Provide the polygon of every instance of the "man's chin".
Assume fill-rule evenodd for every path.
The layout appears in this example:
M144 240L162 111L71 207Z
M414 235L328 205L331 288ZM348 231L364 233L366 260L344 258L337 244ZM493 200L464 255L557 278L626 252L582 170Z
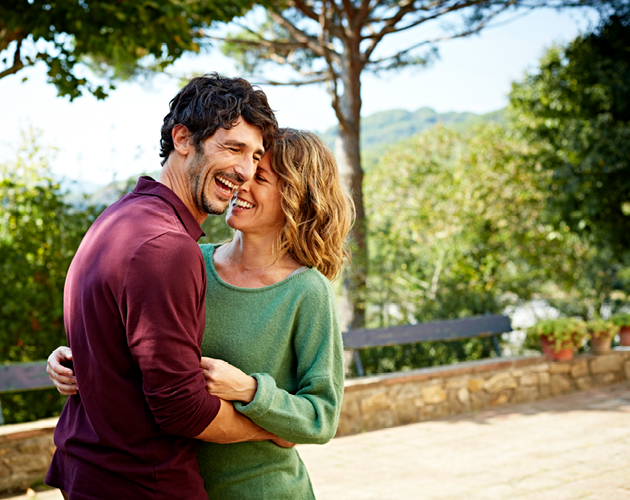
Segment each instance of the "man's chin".
M204 203L203 208L204 212L210 215L221 215L225 213L230 203L226 201L224 205L217 203Z

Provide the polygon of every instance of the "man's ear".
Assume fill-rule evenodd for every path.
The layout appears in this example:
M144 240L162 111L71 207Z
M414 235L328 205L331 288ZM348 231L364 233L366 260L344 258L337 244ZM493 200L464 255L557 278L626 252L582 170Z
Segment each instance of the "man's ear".
M172 133L172 137L175 150L181 155L186 156L191 152L192 148L192 135L185 125L180 124L173 126Z

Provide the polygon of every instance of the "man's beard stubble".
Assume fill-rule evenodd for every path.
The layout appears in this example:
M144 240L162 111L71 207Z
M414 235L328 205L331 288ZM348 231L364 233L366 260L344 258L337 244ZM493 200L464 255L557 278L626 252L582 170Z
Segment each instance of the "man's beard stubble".
M204 178L203 172L210 169L206 169L210 161L203 151L197 148L195 156L192 161L188 173L191 189L192 197L198 207L209 215L221 215L225 213L229 204L229 199L224 205L220 205L209 198L205 189L206 181L214 183L214 176L210 179Z

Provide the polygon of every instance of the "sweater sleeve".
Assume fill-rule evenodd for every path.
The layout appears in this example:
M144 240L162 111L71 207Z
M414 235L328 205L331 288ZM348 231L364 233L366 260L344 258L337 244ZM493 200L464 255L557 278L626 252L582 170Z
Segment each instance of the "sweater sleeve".
M322 444L327 442L336 434L344 388L343 359L343 348L334 294L330 283L320 275L320 281L303 293L293 320L295 324L287 325L288 333L293 329L298 386L296 393L292 394L278 387L273 377L264 373L251 374L258 381L258 388L254 398L249 404L234 402L235 408L263 428L291 442Z

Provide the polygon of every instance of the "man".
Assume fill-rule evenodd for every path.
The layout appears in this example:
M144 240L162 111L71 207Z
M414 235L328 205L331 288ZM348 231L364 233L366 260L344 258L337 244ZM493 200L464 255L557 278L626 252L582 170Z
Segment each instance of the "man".
M172 101L161 131L161 152L163 169L157 182L148 177L140 178L135 189L103 212L87 233L70 266L64 292L64 318L80 392L68 400L55 431L56 451L45 483L61 489L67 499L207 499L196 462L194 438L223 443L276 438L234 410L233 406L207 394L200 365L200 345L205 322L206 275L202 255L196 242L203 234L200 225L209 213L223 213L235 189L253 176L257 165L278 126L264 94L242 79L226 79L215 74L193 79Z

